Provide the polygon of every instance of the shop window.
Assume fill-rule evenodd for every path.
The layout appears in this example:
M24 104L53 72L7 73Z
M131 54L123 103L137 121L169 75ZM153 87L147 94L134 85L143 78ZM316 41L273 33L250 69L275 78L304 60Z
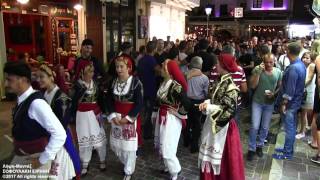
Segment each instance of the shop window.
M283 6L283 0L274 0L274 8L282 8Z
M261 8L262 6L262 0L253 0L253 8Z
M228 16L228 5L227 4L224 4L220 5L220 16Z

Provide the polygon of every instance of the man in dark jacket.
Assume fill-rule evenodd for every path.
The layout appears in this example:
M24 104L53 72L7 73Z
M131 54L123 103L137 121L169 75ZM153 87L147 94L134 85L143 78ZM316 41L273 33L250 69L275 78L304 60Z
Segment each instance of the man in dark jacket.
M82 41L81 50L81 57L77 58L73 70L75 71L72 73L77 74L78 69L78 65L80 62L81 61L92 61L94 68L94 80L97 80L104 77L105 76L105 72L102 61L91 55L93 50L93 45L94 47L93 41L90 39L85 39ZM73 78L77 79L79 78L75 77Z
M207 75L209 74L213 67L217 62L217 59L215 55L213 54L208 53L207 50L209 46L209 42L205 39L201 39L198 44L199 50L199 51L190 56L191 57L187 59L191 60L192 58L193 57L198 56L202 58L203 62L202 68L202 72Z

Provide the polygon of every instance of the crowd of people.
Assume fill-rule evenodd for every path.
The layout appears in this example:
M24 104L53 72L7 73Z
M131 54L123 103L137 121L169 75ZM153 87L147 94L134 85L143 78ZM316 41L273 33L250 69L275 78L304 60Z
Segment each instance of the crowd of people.
M99 167L102 171L106 169L106 161L107 143L124 166L124 180L130 180L135 171L136 157L143 155L143 140L153 139L155 151L163 161L164 166L163 173L167 173L173 180L177 179L182 168L176 155L180 137L182 135L184 146L190 148L190 153L199 153L198 164L201 179L226 179L245 180L242 147L239 132L241 126L240 110L248 108L251 114L247 160L251 161L255 156L262 157L273 113L281 113L279 127L284 126L286 136L283 148L274 150L273 158L290 160L293 156L295 139L305 138L307 130L311 125L312 137L310 147L319 149L317 154L310 160L320 165L320 132L319 101L320 39L309 42L304 38L297 40L290 40L278 38L272 40L255 37L247 40L209 41L205 39L170 42L155 38L139 48L138 56L133 56L132 46L128 41L122 44L120 53L108 63L108 70L105 69L101 61L91 55L94 48L93 40L85 39L81 46L81 55L76 61L70 76L71 88L67 88L63 66L59 65L54 69L43 63L34 73L25 62L9 62L5 64L6 81L5 85L8 91L17 95L17 105L13 111L13 131L15 155L12 164L32 164L32 168L49 169L51 176L60 179L80 178L88 173L93 149L96 150L100 160ZM105 131L105 123L110 123L111 128L109 137ZM70 126L75 126L75 134L71 131ZM300 125L297 130L298 121Z

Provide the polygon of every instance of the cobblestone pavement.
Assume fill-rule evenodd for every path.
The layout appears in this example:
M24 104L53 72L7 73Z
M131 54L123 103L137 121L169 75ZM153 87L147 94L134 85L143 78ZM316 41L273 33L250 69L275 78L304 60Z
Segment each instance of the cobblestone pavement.
M303 141L297 141L296 146L296 150L297 152L293 161L282 161L272 160L271 156L274 150L275 145L269 144L264 147L264 152L265 154L263 158L256 158L250 162L245 162L246 180L269 180L288 179L319 180L320 167L310 162L309 157L314 154L314 150L311 150ZM135 173L132 179L139 180L159 180L168 179L169 176L160 172L163 167L162 161L156 154L153 148L153 140L144 141L143 155L137 158L137 161ZM88 180L97 180L101 179L112 180L121 180L123 176L122 175L123 166L108 146L107 159L107 170L101 173L98 168L99 164L97 153L93 153L92 160L90 164L90 168L87 176L81 179ZM10 162L12 151L12 144L5 140L4 135L11 135L11 122L10 118L11 112L11 108L14 103L0 102L0 164ZM177 155L182 167L182 171L178 179L195 180L199 178L199 170L197 166L197 160L198 154L191 154L188 148L183 147L181 137L181 141L179 146ZM246 158L247 149L248 143L248 133L250 122L248 111L244 110L241 114L241 128L240 126L241 141L243 145L244 161ZM280 133L277 143L281 143L281 137L283 140L283 135ZM110 126L106 125L107 132L109 132ZM279 117L277 116L273 116L274 119Z
M269 178L271 180L275 179L288 180L320 180L320 166L310 161L310 158L315 155L316 151L309 147L305 138L302 140L296 140L294 158L291 160L277 160L273 159ZM278 148L282 148L285 140L285 134L282 130L278 135L276 146Z
M135 173L132 179L141 180L160 180L167 179L170 177L166 174L162 174L160 170L164 167L162 162L154 151L153 146L153 140L144 141L143 156L139 157L138 156ZM108 150L107 159L107 170L104 172L100 172L98 169L98 158L96 154L94 155L88 175L84 179L90 180L93 179L109 179L116 180L122 178L122 172L123 166L115 156L114 153ZM268 178L272 160L269 152L273 152L274 145L268 145L263 149L267 155L260 159L255 159L251 162L245 162L246 175L246 179L251 180L269 179ZM197 166L197 162L198 154L191 154L188 148L183 147L182 138L180 138L180 142L177 155L182 167L182 171L178 179L193 180L199 179L199 170ZM247 150L247 144L249 125L249 116L247 110L242 113L241 135L241 140L243 144L244 160Z

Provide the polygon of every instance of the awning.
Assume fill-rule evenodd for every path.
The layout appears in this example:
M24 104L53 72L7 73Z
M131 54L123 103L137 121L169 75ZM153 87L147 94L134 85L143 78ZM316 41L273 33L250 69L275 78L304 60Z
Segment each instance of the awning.
M194 8L200 6L200 0L151 0L151 2L154 2L168 5L178 8L187 10L191 11L193 7Z

